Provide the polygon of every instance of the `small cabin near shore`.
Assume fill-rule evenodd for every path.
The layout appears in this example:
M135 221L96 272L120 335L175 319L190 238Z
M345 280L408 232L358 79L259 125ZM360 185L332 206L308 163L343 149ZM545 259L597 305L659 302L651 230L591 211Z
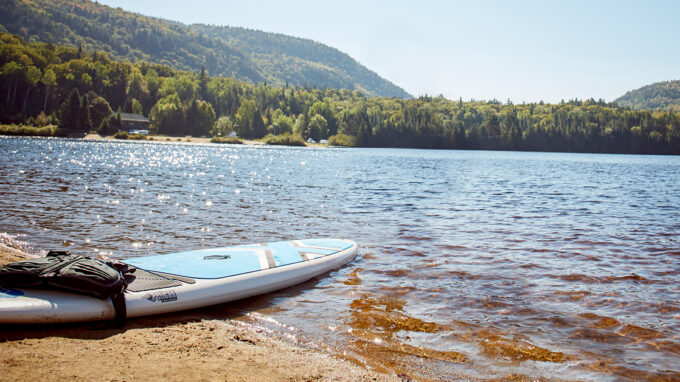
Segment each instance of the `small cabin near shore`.
M132 130L149 130L150 121L149 119L140 114L128 113L121 113L121 122L122 120L121 130L129 132Z

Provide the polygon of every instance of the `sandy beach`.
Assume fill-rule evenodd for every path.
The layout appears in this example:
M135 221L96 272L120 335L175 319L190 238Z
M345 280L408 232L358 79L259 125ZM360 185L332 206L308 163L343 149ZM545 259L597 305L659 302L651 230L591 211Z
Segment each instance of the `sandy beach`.
M184 143L197 143L202 144L211 143L211 138L203 137L193 137L189 136L181 137L172 137L157 135L148 135L146 140L131 140L129 141L159 143L165 142ZM113 138L113 136L102 136L95 133L91 133L82 138L86 140L105 141L112 141L112 140L125 142L125 140L118 140ZM242 141L244 145L255 146L267 145L265 143L257 140L247 140L243 139ZM327 144L313 143L306 143L307 147L329 147Z
M196 143L210 143L211 138L203 137L193 137L189 136L183 137L172 137L156 135L148 135L146 140L131 140L129 141L146 142L173 142ZM119 140L112 137L114 136L102 136L95 133L91 133L86 135L83 139L88 140L104 140L111 141L109 140L122 141L127 141L125 140ZM243 144L250 145L264 145L264 143L257 141L247 140L243 140Z
M123 329L111 329L102 324L92 323L52 326L0 326L0 362L3 371L0 375L0 381L67 380L124 381L149 380L182 381L212 380L229 381L399 381L398 377L375 373L350 362L318 351L303 348L223 320L203 320L196 313L189 312L129 320ZM20 250L0 244L0 265L30 256Z

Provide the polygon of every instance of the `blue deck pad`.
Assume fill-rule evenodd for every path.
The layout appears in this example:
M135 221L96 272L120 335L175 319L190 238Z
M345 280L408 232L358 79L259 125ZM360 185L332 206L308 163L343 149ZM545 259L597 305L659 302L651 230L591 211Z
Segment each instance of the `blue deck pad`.
M293 242L287 241L278 242L190 251L171 254L136 258L126 260L126 263L142 269L166 273L193 278L211 279L222 278L267 269L272 266L279 267L333 254L351 247L351 243L342 240L322 239L313 239Z
M141 269L166 273L194 278L216 279L261 270L263 265L257 252L233 247L221 248L183 252L170 254L129 259L125 262Z

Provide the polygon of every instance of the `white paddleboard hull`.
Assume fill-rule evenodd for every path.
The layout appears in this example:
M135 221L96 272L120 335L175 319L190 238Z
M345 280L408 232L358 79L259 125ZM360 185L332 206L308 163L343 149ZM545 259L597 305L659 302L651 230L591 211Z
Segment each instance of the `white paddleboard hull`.
M194 283L183 283L177 286L138 292L126 291L125 295L128 318L173 312L203 307L237 300L271 292L298 284L346 264L355 257L358 247L354 241L342 240L349 246L334 253L290 264L279 265L246 273L219 278L202 279L196 277ZM87 296L57 291L27 290L0 290L0 323L9 324L33 324L79 322L109 320L113 319L114 309L110 300L102 300ZM247 247L232 247L241 250ZM203 250L207 253L215 253L210 250Z

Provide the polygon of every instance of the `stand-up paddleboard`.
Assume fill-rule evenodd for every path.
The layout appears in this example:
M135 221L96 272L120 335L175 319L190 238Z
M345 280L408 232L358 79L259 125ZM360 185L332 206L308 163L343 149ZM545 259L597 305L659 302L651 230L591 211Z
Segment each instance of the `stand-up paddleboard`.
M227 302L270 292L303 282L345 264L355 257L358 245L353 241L337 239L311 239L198 250L164 255L142 257L124 260L138 269L127 278L129 283L125 296L128 317L135 317L186 310ZM114 317L114 309L110 300L103 300L83 295L51 290L5 289L0 288L0 323L46 323L109 320Z

